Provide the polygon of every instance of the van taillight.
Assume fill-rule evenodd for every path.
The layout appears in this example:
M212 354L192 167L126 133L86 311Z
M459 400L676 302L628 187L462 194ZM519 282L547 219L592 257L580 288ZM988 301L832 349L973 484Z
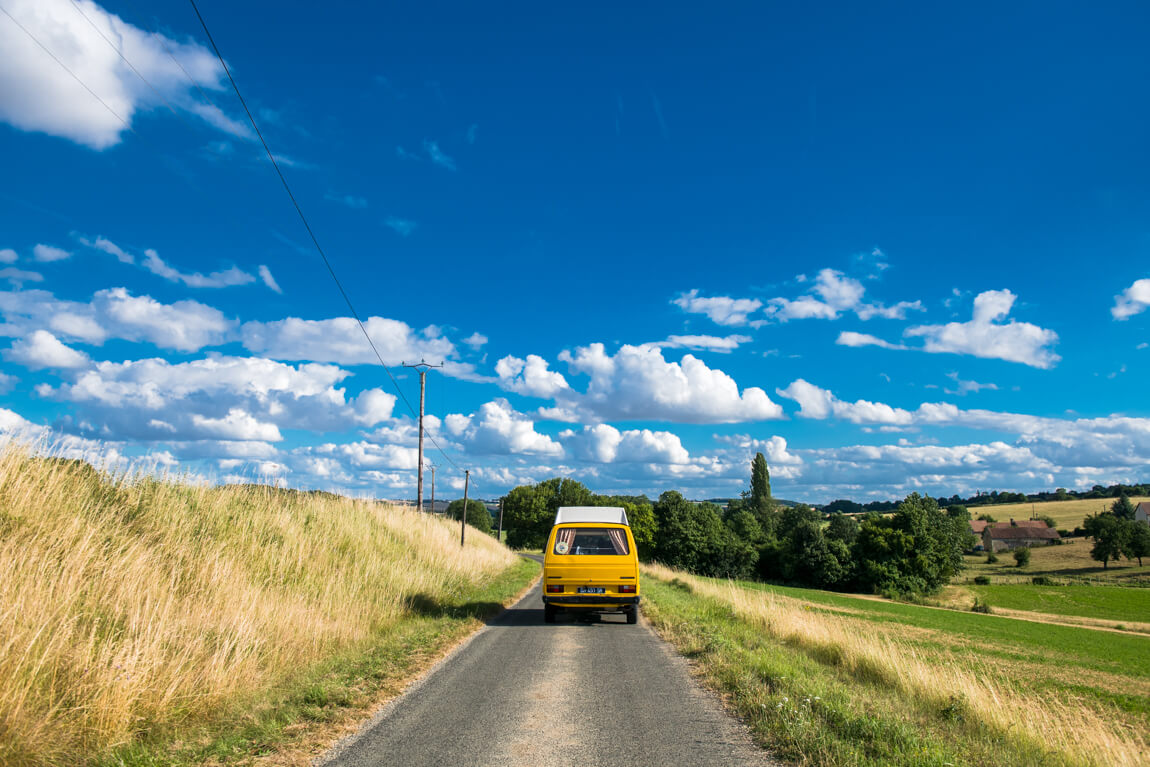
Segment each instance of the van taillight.
M623 584L618 586L618 593L636 593L636 585L632 584Z
M564 585L549 585L545 586L548 593L564 593Z

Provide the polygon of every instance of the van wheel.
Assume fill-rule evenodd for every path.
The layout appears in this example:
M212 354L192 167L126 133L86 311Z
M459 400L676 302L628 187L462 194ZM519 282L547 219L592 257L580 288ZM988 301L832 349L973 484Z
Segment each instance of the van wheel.
M544 619L545 623L555 623L556 619L556 608L548 603L544 608Z
M639 608L637 604L628 611L626 615L626 619L627 623L632 625L637 624L639 615Z

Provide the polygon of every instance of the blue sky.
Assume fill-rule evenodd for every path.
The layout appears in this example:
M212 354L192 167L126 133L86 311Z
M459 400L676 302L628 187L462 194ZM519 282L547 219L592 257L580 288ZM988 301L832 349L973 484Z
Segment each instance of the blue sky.
M602 4L414 5L410 7L201 2L201 9L321 243L386 362L445 362L429 376L427 413L441 496L455 494L468 467L481 497L555 475L575 477L598 491L732 495L745 488L754 451L767 453L776 494L808 501L1090 486L1150 477L1150 208L1147 80L1150 13L1143 4L980 4L957 9L886 3L767 9L760 4ZM188 4L0 0L0 367L0 430L49 440L66 453L140 462L222 481L262 480L385 497L413 497L416 460L413 417L373 355L300 224ZM403 396L418 404L417 377L393 366Z

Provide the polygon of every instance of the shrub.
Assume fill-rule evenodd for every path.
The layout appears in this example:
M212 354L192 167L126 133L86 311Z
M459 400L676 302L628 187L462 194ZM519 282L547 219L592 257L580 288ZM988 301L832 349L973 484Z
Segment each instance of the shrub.
M987 553L986 562L988 564L993 564L998 562L999 560L996 554L992 551Z
M988 602L979 598L975 598L974 602L971 608L971 611L979 613L987 614L991 613L991 608Z
M1052 586L1057 585L1053 579L1046 576L1034 576L1031 580L1032 585L1045 586Z
M1030 563L1031 553L1030 549L1027 547L1021 547L1013 550L1013 557L1018 567L1025 567Z
M990 585L991 581L990 577L986 575L979 575L974 578L974 583L977 585Z

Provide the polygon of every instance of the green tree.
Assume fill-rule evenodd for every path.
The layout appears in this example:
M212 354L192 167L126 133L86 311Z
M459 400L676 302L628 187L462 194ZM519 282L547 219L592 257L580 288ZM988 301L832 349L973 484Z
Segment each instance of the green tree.
M757 555L753 546L737 538L723 522L718 508L712 504L692 504L676 491L666 491L653 506L656 522L656 537L654 557L664 564L706 576L740 578L748 577L753 570Z
M997 522L996 518L989 514L983 513L977 517L978 520L988 522L986 523L992 524Z
M1029 565L1031 557L1031 551L1029 547L1022 546L1013 550L1013 557L1016 563L1019 568L1025 567Z
M1143 521L1137 521L1132 523L1131 533L1127 548L1127 556L1136 558L1138 561L1138 566L1142 567L1142 557L1150 557L1150 524Z
M751 500L752 510L759 514L770 510L773 504L771 493L769 469L765 457L761 452L757 452L752 462L751 481Z
M967 521L943 514L934 499L914 493L902 501L892 518L870 515L863 521L855 547L859 582L865 587L884 592L919 593L932 592L944 585L964 567L962 553L969 539L969 525Z
M973 532L970 526L971 515L966 507L962 505L949 505L946 510L946 517L951 528L950 533L958 538L963 551L971 551L979 543L978 538Z
M482 532L489 534L493 533L491 514L483 503L474 499L467 499L467 524ZM463 499L458 499L449 503L445 512L451 519L460 520L464 505Z
M756 549L760 548L766 541L766 537L759 522L752 513L744 509L727 516L725 522L728 527L737 538L751 545Z
M790 529L781 543L780 552L783 575L787 580L821 588L831 587L843 581L849 568L849 549L839 540L828 541L818 523L805 518Z
M543 548L554 517L548 514L545 499L536 492L535 487L525 485L514 488L504 499L504 528L507 532L507 545L513 548Z
M1116 518L1127 520L1134 520L1136 511L1135 507L1129 499L1125 492L1122 492L1119 497L1112 505L1110 511Z
M644 497L620 496L605 496L595 495L592 499L592 505L603 506L622 507L626 512L630 528L635 541L640 559L647 562L651 557L653 552L656 534L656 522L652 506Z
M860 524L854 517L839 513L831 515L825 534L827 540L838 540L844 543L848 548L853 545L858 536Z
M1103 563L1104 569L1108 569L1108 562L1112 560L1117 561L1127 550L1132 531L1127 520L1121 519L1109 512L1105 512L1086 517L1083 526L1087 535L1093 538L1095 542L1091 551L1092 558Z

